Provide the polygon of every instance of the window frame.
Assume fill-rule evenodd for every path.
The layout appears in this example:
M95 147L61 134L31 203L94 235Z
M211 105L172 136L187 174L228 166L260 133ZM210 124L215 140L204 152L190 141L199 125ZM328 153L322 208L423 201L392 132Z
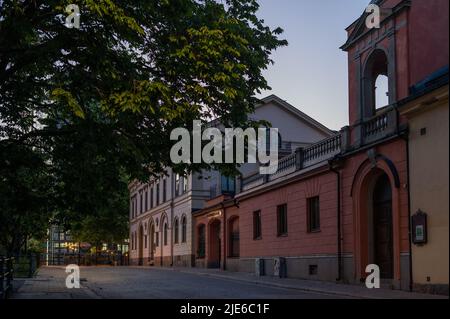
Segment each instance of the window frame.
M179 242L179 222L178 218L175 218L174 225L174 244L178 244Z
M253 212L253 240L261 240L262 238L262 217L261 210L257 210Z
M182 223L182 231L181 229L182 234L181 239L181 243L186 243L187 241L187 220L186 216L183 216L181 220L182 220L181 225Z
M167 221L166 221L163 226L163 246L167 246L168 244L168 225Z
M277 206L277 237L287 237L288 235L288 212L287 205L286 203Z
M307 232L310 233L316 233L321 232L320 213L320 197L318 196L315 196L307 198Z

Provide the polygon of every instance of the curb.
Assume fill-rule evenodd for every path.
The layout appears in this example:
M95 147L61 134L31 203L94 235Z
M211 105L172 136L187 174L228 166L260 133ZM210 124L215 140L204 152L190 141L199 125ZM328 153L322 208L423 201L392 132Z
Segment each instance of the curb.
M319 289L304 287L298 287L289 285L260 281L247 279L237 278L219 274L201 273L202 272L196 273L187 271L179 270L173 270L181 273L192 274L196 274L200 276L206 276L216 278L248 283L264 286L271 287L302 291L328 295L340 296L356 298L361 299L384 299L381 297L370 297L354 294L342 292L330 291Z

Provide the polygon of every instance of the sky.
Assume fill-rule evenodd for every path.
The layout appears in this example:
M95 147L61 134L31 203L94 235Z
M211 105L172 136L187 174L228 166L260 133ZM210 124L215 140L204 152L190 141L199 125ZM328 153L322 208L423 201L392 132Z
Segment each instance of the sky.
M281 36L289 42L288 46L277 49L272 56L275 64L270 66L264 73L272 90L263 92L259 97L275 94L331 129L337 130L348 124L348 95L347 54L338 48L345 43L347 36L345 29L362 14L370 1L366 0L259 0L260 8L258 15L270 27L280 27L285 30Z

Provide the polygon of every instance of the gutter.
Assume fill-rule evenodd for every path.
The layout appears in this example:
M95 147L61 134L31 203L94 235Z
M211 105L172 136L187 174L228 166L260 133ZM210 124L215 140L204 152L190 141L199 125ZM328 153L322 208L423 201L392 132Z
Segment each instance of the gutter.
M335 281L342 281L343 277L342 249L342 245L341 218L341 175L339 169L338 171L339 165L339 155L329 161L329 166L330 170L336 174L337 180L337 244L338 266L338 276ZM333 164L337 164L334 167Z

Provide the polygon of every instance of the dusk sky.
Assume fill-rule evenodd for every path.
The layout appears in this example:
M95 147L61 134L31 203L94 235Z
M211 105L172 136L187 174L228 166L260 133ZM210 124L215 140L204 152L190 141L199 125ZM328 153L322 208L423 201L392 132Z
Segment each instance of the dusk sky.
M259 0L260 6L259 16L271 27L279 26L284 29L283 37L290 42L288 46L277 50L272 57L275 63L264 73L273 91L264 92L261 97L274 94L285 100L330 128L336 130L348 124L348 103L347 60L346 53L338 49L346 40L346 33L345 28L360 16L370 1L366 0L322 0L318 1L296 0Z

